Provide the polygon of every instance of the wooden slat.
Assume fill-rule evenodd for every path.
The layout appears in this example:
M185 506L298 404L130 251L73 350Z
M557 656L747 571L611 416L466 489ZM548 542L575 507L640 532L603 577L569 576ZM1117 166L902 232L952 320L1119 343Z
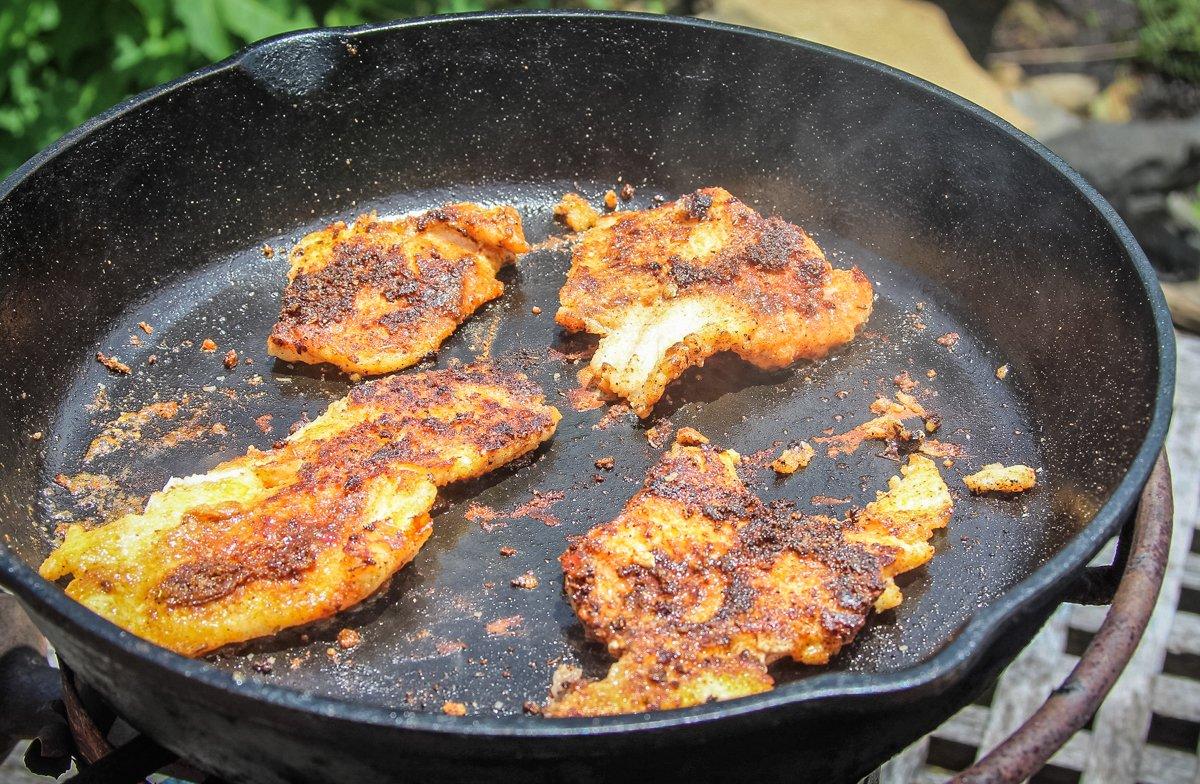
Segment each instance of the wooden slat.
M1004 672L999 679L977 753L977 760L1013 733L1045 700L1063 680L1058 663L1062 658L1067 638L1069 609L1064 606L1055 611L1034 639Z
M926 759L929 742L927 735L911 745L884 765L880 772L880 784L909 784L915 781L922 770Z
M1095 716L1091 738L1092 747L1082 771L1082 784L1133 784L1138 781L1174 782L1181 768L1163 763L1163 751L1146 747L1145 739L1151 716L1154 679L1160 671L1172 634L1177 603L1200 494L1200 439L1195 438L1200 429L1200 372L1200 341L1182 340L1180 379L1184 388L1195 384L1181 396L1177 385L1177 407L1168 440L1168 450L1173 470L1173 485L1176 509L1175 528L1167 569L1154 613L1138 648L1126 669ZM1154 765L1154 776L1149 779L1142 776L1144 765ZM1190 784L1196 768L1193 759L1185 780Z
M1154 713L1162 716L1200 723L1200 682L1182 677L1164 674L1160 674L1155 678L1152 704Z

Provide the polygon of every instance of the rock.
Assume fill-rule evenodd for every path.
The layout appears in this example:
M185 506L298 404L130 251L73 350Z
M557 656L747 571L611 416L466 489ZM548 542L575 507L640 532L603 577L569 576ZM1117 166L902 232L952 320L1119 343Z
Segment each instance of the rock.
M1183 282L1162 282L1162 288L1175 324L1181 328L1194 332L1200 332L1200 279Z
M1084 121L1075 114L1063 108L1040 93L1029 90L1019 89L1010 92L1010 98L1017 109L1030 119L1031 126L1029 132L1041 139L1061 136L1082 127Z
M1142 80L1138 77L1127 75L1116 79L1092 101L1089 107L1089 113L1092 118L1101 122L1118 123L1129 122L1133 117L1132 104L1137 98L1142 88Z
M922 0L857 0L833 4L825 0L714 0L711 11L703 15L710 19L760 28L806 39L882 62L920 77L958 94L989 110L1024 130L1032 130L1031 123L1009 100L1004 89L974 60L954 31L945 13L933 3Z
M1099 82L1093 76L1079 73L1051 73L1029 77L1022 87L1039 95L1056 105L1070 112L1083 112L1100 92Z
M1137 121L1124 124L1089 123L1080 129L1048 140L1047 145L1101 192L1121 215L1160 274L1166 279L1189 280L1200 276L1200 238L1191 222L1177 219L1172 213L1172 192L1193 191L1200 178L1200 117L1187 120Z
M989 64L988 71L1000 86L1007 90L1015 89L1021 85L1025 75L1022 66L1014 62L997 61Z

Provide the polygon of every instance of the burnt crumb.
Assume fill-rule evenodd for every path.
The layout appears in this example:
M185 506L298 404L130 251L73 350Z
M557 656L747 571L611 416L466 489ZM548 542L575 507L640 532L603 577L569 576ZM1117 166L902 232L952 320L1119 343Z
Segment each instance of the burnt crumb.
M525 701L522 706L523 712L529 715L541 715L542 709L540 705L531 701Z
M619 194L620 198L624 201L630 201L634 196L636 191L632 184L627 182L622 185Z
M209 353L215 352L219 346L210 338L205 338L201 344L201 351Z
M487 580L489 581L484 581L482 585L485 590L491 590L495 588L496 584L494 581Z
M96 361L103 365L110 371L121 374L130 374L131 370L129 366L121 361L115 356L110 356L98 351L96 354Z
M141 347L142 343L141 339L135 334L130 334L128 340L129 344L133 347Z
M239 364L239 360L237 352L231 348L226 354L224 358L223 363L226 369L232 370Z
M355 647L362 643L362 639L361 634L356 630L348 628L343 628L338 632L337 639L338 644L342 649L347 650Z
M540 584L538 579L532 571L528 571L512 579L510 583L513 587L528 590L536 589Z
M1006 363L997 368L995 372L996 378L1000 380L1004 380L1009 373L1009 367Z
M610 188L603 196L603 203L606 208L611 211L616 209L618 204L616 192Z
M936 342L941 345L949 349L953 349L959 341L960 337L959 333L955 332L948 332L937 338Z
M152 354L148 356L146 361L148 365L155 365L158 360L157 354Z
M148 335L153 335L155 329L151 325L144 321L140 321L137 325L140 329Z
M536 316L541 314L542 310L539 306L533 306L531 309L531 314Z
M43 434L41 431L37 431L30 434L30 439L34 441L39 441L43 438Z
M457 716L459 717L467 715L467 707L464 703L456 701L447 701L443 703L441 710L445 714L451 716Z
M272 428L273 414L263 414L254 420L257 427L263 434L267 434L271 432Z
M518 551L514 548L510 546L503 546L499 548L499 554L503 557L511 557L516 555Z
M286 440L279 439L273 442L272 445L272 449L276 450L283 449L287 444Z
M610 471L615 467L615 458L612 456L607 456L597 459L595 462L595 467L603 470Z
M264 258L272 258L275 254L275 249L269 244L264 244L261 249L261 253Z

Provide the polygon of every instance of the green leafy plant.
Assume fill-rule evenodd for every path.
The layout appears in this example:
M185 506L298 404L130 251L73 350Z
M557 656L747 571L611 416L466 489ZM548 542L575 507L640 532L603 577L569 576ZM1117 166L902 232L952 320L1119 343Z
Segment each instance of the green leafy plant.
M1141 58L1156 69L1168 74L1200 83L1200 0L1137 0L1143 21L1139 39L1139 53Z
M664 11L676 3L609 0L546 0L526 2L511 0L17 0L0 2L0 177L4 175L76 125L133 94L227 56L251 41L305 27L353 25L415 15L484 10L516 6L533 7L574 6L601 8L634 6L641 10Z

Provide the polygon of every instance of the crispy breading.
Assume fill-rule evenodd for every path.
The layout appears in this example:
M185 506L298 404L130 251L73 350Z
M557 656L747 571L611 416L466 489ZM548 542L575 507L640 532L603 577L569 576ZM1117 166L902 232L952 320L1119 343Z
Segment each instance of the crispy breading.
M495 277L500 269L528 250L518 212L509 206L487 208L472 203L451 204L419 215L384 220L367 214L348 225L340 221L306 236L291 250L289 282L283 293L281 314L268 339L268 353L287 361L332 364L347 372L375 376L411 366L436 349L479 307L502 294L505 286Z
M858 269L834 270L818 246L803 230L776 217L764 218L721 188L706 188L651 210L613 213L600 217L595 227L583 233L576 245L556 320L567 329L601 335L599 346L580 378L609 394L625 398L640 417L647 417L671 380L720 351L732 351L762 369L780 369L802 359L819 359L854 337L870 315L873 295L871 284Z
M440 485L481 475L537 447L553 433L560 415L525 377L473 366L386 378L358 386L271 452L254 449L201 475L171 480L163 490L152 495L141 514L129 514L93 530L71 525L62 544L41 564L41 575L52 580L73 574L66 593L102 616L144 638L190 656L332 615L363 600L413 558L431 532L430 510Z
M1036 486L1037 479L1035 470L1028 466L1020 464L1008 466L998 463L994 463L985 466L976 473L963 477L964 482L972 493L979 494L990 492L1007 493L1017 493L1026 491Z
M871 610L895 606L902 599L892 577L927 561L934 551L926 540L949 520L953 503L934 463L916 454L874 502L842 519L794 513L785 505L766 505L745 487L737 475L738 455L692 438L676 444L649 473L645 484L614 521L598 526L570 546L561 558L568 598L587 631L618 659L603 680L578 682L562 690L545 709L549 716L602 715L683 707L772 689L768 665L785 656L806 664L824 664L857 634Z
M553 209L554 217L563 222L571 231L583 231L595 225L599 219L599 214L581 195L574 193L566 193Z

